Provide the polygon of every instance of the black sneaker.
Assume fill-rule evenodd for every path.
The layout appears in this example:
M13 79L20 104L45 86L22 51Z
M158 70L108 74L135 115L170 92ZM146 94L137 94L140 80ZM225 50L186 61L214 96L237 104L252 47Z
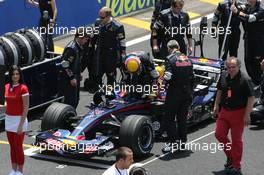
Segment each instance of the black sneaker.
M225 165L224 163L225 170L232 168L232 160L229 158L228 157Z
M178 151L183 152L188 150L185 142L179 142L178 145L179 149L178 147Z
M169 152L173 153L179 150L179 144L176 140L176 142L171 143L173 142L166 143L164 148L162 148L162 152L164 153L168 153Z
M170 143L166 143L164 148L162 148L162 152L165 154L166 153L172 152L172 144Z
M238 169L233 167L225 170L226 172L226 174L231 175L243 175L240 168Z

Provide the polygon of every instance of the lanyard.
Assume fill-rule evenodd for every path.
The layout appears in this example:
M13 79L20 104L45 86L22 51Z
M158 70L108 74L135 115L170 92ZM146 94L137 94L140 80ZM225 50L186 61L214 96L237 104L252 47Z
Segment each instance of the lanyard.
M122 174L119 169L115 166L116 170L117 170L119 175L123 175Z
M117 168L115 169L118 171L119 175L122 175L119 169Z

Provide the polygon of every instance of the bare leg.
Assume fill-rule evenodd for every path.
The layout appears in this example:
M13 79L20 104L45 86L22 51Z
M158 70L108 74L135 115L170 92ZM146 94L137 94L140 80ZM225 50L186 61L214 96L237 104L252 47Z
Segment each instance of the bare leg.
M12 163L12 169L15 171L17 171L18 167L19 166L15 163Z
M23 166L25 165L18 165L18 171L22 173L23 173Z

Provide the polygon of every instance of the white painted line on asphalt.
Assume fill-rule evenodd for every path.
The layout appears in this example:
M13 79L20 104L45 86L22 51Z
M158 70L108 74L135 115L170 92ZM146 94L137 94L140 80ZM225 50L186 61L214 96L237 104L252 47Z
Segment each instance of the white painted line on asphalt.
M142 37L137 38L133 40L126 42L126 46L129 47L134 45L145 41L150 39L150 34L146 35ZM191 20L191 23L192 25L197 24L201 21L201 17L200 17L198 18L197 18L193 20ZM206 15L207 19L209 19L213 18L214 13L213 15L213 13Z
M200 17L190 21L191 25L194 25L200 23L201 19L203 16ZM214 15L214 13L213 13L206 15L207 19L212 19Z
M27 156L32 156L36 154L37 151L38 153L40 149L38 148L31 148L24 150L24 155Z
M55 167L58 169L62 169L68 166L66 165L62 164Z
M147 20L149 21L153 18L150 17L143 17L139 19L143 20Z
M171 154L171 152L170 152L163 154L155 158L144 163L141 164L144 166L157 160L168 155L169 154ZM213 131L200 137L185 144L187 145L191 144L208 136L210 136L210 135L215 133L215 131Z
M127 47L140 43L144 41L149 40L151 35L149 34L144 36L143 37L137 38L133 40L126 42L126 47Z

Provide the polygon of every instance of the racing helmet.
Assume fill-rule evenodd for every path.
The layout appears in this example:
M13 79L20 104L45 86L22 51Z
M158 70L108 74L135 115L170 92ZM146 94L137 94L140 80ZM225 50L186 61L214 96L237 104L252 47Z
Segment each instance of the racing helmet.
M126 70L130 73L134 73L138 71L140 69L141 63L140 58L138 56L132 55L130 57L129 55L125 61L125 66Z
M156 66L155 68L157 72L158 72L160 77L163 77L165 72L165 70L164 66Z

